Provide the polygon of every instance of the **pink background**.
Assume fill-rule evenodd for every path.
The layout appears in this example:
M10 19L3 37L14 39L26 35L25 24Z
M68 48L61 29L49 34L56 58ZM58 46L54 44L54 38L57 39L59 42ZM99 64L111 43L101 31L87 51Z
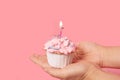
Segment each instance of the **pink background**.
M105 45L120 45L120 0L0 0L0 80L57 80L46 73L38 66L34 64L29 60L29 56L34 53L43 54L45 54L43 48L43 44L55 34L58 33L58 26L59 20L63 20L64 25L65 29L64 31L64 35L68 36L71 40L75 42L84 41L91 41L99 43ZM120 70L109 70L116 73L120 73Z

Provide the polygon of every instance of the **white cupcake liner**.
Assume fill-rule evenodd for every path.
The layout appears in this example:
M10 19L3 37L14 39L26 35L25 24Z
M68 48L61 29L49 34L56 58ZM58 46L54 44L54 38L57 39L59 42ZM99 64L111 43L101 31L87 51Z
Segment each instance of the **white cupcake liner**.
M47 52L47 58L49 65L51 65L53 67L58 68L62 68L66 66L71 63L72 63L73 57L73 55L71 54L66 55L64 54L58 54Z

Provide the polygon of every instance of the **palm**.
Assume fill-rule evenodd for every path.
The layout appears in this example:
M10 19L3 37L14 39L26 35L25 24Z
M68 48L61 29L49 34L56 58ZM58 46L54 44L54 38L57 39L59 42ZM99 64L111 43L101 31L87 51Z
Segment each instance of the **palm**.
M76 63L71 64L67 66L64 68L60 69L54 68L50 66L49 65L47 61L47 60L46 56L35 55L34 54L31 58L32 61L37 64L41 66L46 72L55 77L66 80L82 80L82 78L86 78L84 77L88 75L86 74L94 70L95 70L96 66L95 66L92 64L82 60Z

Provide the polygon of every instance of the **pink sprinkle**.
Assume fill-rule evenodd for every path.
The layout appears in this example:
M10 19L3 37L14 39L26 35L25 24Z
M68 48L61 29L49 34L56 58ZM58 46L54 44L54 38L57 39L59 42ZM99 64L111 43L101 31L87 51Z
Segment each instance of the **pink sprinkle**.
M69 40L68 39L67 37L58 38L57 36L57 38L53 38L52 40L47 42L45 45L45 49L49 52L56 52L56 51L61 53L68 54L72 52L73 50L74 52L75 47L73 43ZM70 45L69 46L69 44L70 44ZM50 47L52 48L49 48Z

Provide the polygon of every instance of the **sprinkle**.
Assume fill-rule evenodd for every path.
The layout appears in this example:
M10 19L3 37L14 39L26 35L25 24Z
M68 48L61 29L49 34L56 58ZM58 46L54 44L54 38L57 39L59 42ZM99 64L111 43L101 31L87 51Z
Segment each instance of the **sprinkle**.
M73 43L73 42L70 41L67 37L57 38L56 37L54 38L50 41L48 41L45 45L45 50L47 50L49 52L56 52L56 51L61 53L68 54L72 52L73 50L74 52L75 46Z

